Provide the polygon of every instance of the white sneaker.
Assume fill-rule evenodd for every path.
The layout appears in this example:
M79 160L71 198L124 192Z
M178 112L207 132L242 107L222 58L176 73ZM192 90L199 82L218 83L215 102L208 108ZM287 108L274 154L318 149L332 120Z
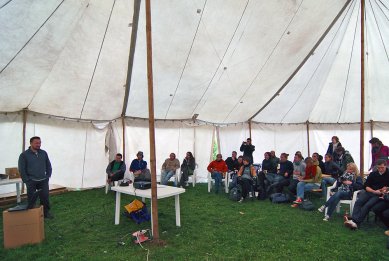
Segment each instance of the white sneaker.
M323 219L323 221L329 221L330 218L327 214Z
M242 196L241 199L237 202L242 203L244 199Z
M356 223L354 221L350 220L349 220L345 222L344 221L345 226L350 228L352 229L356 229L358 227Z
M324 212L325 208L325 207L323 204L319 209L318 207L318 211L322 213Z
M249 198L252 198L253 197L252 192L249 192Z

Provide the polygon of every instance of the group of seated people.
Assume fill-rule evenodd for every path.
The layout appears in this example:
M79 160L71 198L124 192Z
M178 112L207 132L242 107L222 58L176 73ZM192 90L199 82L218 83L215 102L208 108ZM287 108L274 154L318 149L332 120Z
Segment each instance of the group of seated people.
M182 164L181 166L179 161L176 157L175 153L170 153L169 158L166 159L162 165L161 172L161 177L160 184L167 185L170 178L175 175L177 170L180 169L181 173L179 183L177 186L182 187L188 187L188 177L193 174L196 167L196 163L192 153L191 152L187 152ZM122 158L122 154L117 153L114 160L108 164L106 169L107 177L107 184L116 181L123 180L126 169L126 165ZM139 151L136 155L136 157L131 163L129 170L133 175L134 179L141 180L151 180L151 176L150 171L147 167L147 162L143 158L144 156L142 151Z
M243 156L237 157L236 150L224 162L221 154L217 154L217 159L209 164L208 170L215 181L215 192L218 193L223 178L230 173L237 173L237 182L240 186L242 198L238 202L242 202L248 197L252 197L251 191L258 191L258 199L264 198L273 193L288 193L296 198L291 207L297 207L304 202L305 192L322 189L322 195L326 201L317 211L325 213L323 221L329 221L340 200L351 200L354 191L360 191L352 212L352 217L345 217L345 226L353 229L358 228L370 211L374 211L389 228L389 172L388 168L389 158L389 149L377 138L373 138L369 141L372 147L372 164L370 168L371 172L364 183L364 173L360 173L351 155L341 144L338 137L333 136L323 161L323 157L316 152L304 159L300 151L295 153L293 162L289 161L287 153L281 153L280 158L276 157L275 151L265 152L261 170L256 171L251 157ZM327 201L327 187L332 185L336 183L335 188L330 191L330 196ZM384 232L389 236L389 230Z

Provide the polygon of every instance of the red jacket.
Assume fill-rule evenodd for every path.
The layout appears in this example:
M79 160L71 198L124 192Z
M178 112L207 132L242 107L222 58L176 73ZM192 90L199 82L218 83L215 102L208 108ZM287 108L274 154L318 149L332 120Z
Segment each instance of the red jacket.
M224 160L217 161L215 160L208 165L207 170L212 173L214 171L222 172L224 177L224 173L227 172L228 169L226 164Z

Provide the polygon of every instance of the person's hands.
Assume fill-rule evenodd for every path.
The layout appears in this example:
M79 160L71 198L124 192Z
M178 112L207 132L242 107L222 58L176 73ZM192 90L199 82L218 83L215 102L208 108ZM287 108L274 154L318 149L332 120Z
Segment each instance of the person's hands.
M346 181L343 181L343 184L347 185L351 185L352 183L352 182L348 180L344 180Z

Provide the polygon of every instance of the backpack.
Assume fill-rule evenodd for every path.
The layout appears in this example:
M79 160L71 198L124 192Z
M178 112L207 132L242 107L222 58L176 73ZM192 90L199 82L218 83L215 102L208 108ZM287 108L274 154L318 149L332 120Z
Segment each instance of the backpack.
M269 200L273 203L287 203L291 201L291 199L289 195L288 194L280 193L274 193L269 196Z
M237 201L241 199L241 190L240 185L238 185L234 187L230 190L229 195L229 199L233 201Z
M310 201L308 200L306 200L302 202L299 206L299 208L307 211L311 211L315 209L315 208L314 204Z

